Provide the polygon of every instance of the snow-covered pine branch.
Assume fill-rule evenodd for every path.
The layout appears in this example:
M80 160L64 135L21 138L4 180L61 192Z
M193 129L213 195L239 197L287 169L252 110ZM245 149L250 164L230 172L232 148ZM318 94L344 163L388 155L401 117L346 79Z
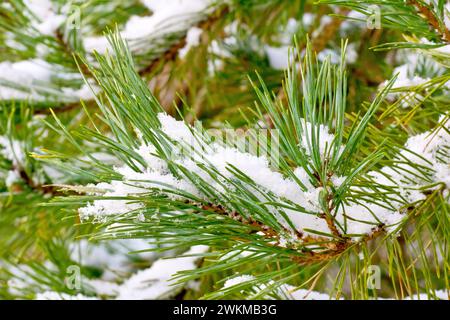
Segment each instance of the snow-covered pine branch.
M448 299L449 239L449 46L447 36L450 8L442 1L377 1L188 0L72 1L73 6L55 0L14 0L0 3L0 299L189 299L194 298L215 299ZM70 287L67 276L70 271L79 271L80 286ZM370 287L368 280L378 267L381 290ZM341 39L349 39L345 57L340 49ZM119 35L108 35L109 29L117 29Z
M22 4L25 8L22 19L18 21L18 26L13 25L10 30L6 30L7 38L5 44L8 50L19 52L24 58L18 61L0 61L0 100L26 100L35 103L43 103L76 104L81 99L88 101L94 97L88 85L84 83L71 55L79 55L91 61L93 52L104 53L113 49L108 46L108 38L103 35L90 35L98 22L94 18L105 9L113 10L121 6L120 2L107 4L101 3L85 5L62 5L50 0L27 0ZM165 55L174 48L174 58L178 56L178 51L185 52L198 41L199 31L193 36L189 30L200 30L197 25L208 18L208 14L214 13L215 7L211 0L199 0L191 1L177 0L164 2L148 0L141 3L151 12L146 16L132 16L120 29L121 36L129 41L134 56L140 63L139 68L143 74L152 72L159 59L165 60ZM13 5L4 2L0 8L6 16L15 15L24 8L20 5ZM24 46L21 37L27 37L47 40L34 47ZM68 42L73 32L80 33L75 36L81 40L82 44L81 48L74 47ZM83 10L83 22L79 19ZM137 6L138 1L131 5Z
M448 196L448 162L449 124L448 117L443 117L439 126L435 130L410 137L404 147L398 146L398 154L385 167L373 168L383 155L377 148L363 158L357 155L368 123L395 80L391 81L374 100L366 115L353 124L353 130L347 133L344 126L345 98L345 81L344 61L339 68L332 67L328 59L320 65L312 59L308 50L302 72L303 101L298 100L297 67L292 67L287 78L288 116L280 119L279 110L267 91L258 91L262 108L269 114L280 137L280 168L270 167L270 159L239 150L235 147L216 143L205 132L173 118L162 112L153 97L148 100L154 109L147 111L147 122L130 120L138 137L132 138L134 134L123 140L132 139L135 146L127 151L132 158L128 163L113 168L120 178L88 186L96 199L79 209L81 219L99 221L105 223L124 222L123 231L120 227L114 228L114 233L134 234L126 219L137 219L138 223L149 224L148 235L169 243L177 238L176 233L157 230L158 223L176 223L172 226L176 231L177 219L188 219L189 215L215 215L217 219L232 219L250 228L256 228L257 234L268 242L264 245L296 250L301 255L293 258L300 263L330 258L341 253L355 243L366 241L382 233L396 233L407 219L409 206L418 206L435 187ZM322 97L314 95L314 88L319 85L326 75L330 75L334 85ZM113 101L110 107L116 115L127 111ZM111 143L122 144L122 151L129 148L124 142L116 141ZM138 99L129 85L131 99ZM126 106L132 111L140 102ZM123 53L116 52L116 57L124 57ZM288 165L288 159L298 166Z

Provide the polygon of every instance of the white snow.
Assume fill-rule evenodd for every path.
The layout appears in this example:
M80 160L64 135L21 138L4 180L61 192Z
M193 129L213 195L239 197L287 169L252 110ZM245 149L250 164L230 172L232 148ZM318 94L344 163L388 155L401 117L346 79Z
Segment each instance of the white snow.
M200 38L203 31L203 30L197 27L193 27L188 30L186 37L186 44L183 48L179 50L179 56L180 58L184 58L191 48L198 46L200 43Z
M224 289L239 285L244 283L249 282L256 279L254 276L250 275L239 275L241 276L236 276L231 278L227 280L226 281L223 286Z
M132 40L141 39L147 37L158 37L169 33L186 32L204 17L204 13L213 2L209 0L167 0L163 2L158 0L147 0L143 2L152 12L152 16L133 16L128 21L121 32L122 37L127 40ZM108 42L105 37L94 36L96 37L84 37L84 46L87 51L92 51L96 50L100 53L105 53L109 46ZM195 38L195 34L191 37Z
M74 295L70 295L70 294L51 291L46 291L41 293L37 293L35 300L98 300L98 298L94 297L90 297L80 294Z
M72 260L80 265L101 268L104 272L102 275L101 280L113 281L120 275L131 271L131 258L137 258L143 259L151 261L159 256L155 253L150 251L134 254L129 254L132 252L151 249L151 247L147 241L140 239L122 239L105 241L95 244L84 239L79 241L71 243L70 248Z
M297 289L293 286L287 284L283 284L275 289L273 293L283 299L296 300L329 300L333 299L327 294L315 291L303 289ZM226 289L243 284L244 283L250 282L256 279L254 276L244 274L242 275L235 276L227 280L224 284L222 289ZM253 291L258 292L264 290L275 283L273 281L269 281L267 284L255 285L251 287ZM272 298L268 293L262 298L267 300L271 300Z
M280 44L277 46L264 45L264 49L269 61L271 67L277 70L283 70L288 68L291 63L292 63L295 56L295 52L292 48L293 43L293 37L296 33L300 26L298 21L292 18L290 18L287 23L279 32L278 39L277 39ZM304 21L308 22L308 15L303 16ZM306 26L309 24L307 23L304 25Z
M318 60L322 62L329 58L331 63L334 64L339 64L341 60L341 53L336 50L325 48L317 54L317 56ZM356 50L356 46L355 43L350 43L347 47L345 57L345 62L348 64L352 64L356 62L358 58L358 54Z
M43 35L54 35L55 32L59 27L66 19L65 15L56 14L54 6L50 0L24 0L24 5L31 11L32 15L28 14L32 22L32 26Z
M281 173L274 171L266 157L253 155L228 146L218 145L217 143L203 144L196 140L198 133L192 130L182 121L178 121L165 114L159 114L158 117L161 122L161 130L173 141L187 145L190 153L181 155L179 145L172 149L179 149L174 153L172 161L195 173L209 184L220 194L226 192L221 183L227 184L225 179L214 180L206 171L199 167L199 163L215 168L224 177L230 179L235 176L230 170L230 164L243 172L260 188L254 195L265 201L264 193L271 192L282 203L286 200L291 201L314 214L309 214L290 209L283 209L297 231L304 232L305 236L317 236L304 229L309 229L325 233L331 233L325 219L318 216L323 211L319 200L323 187L314 187L303 168L295 168L294 173L308 189L304 190L292 179L284 177ZM425 179L421 182L406 171L415 172L415 169L403 164L401 156L411 158L409 151L402 151L398 157L398 168L402 169L400 173L390 167L382 168L380 172L370 172L367 176L382 185L396 186L405 199L395 199L386 208L381 204L362 201L356 204L349 200L346 204L335 209L336 219L342 226L346 225L346 234L353 234L355 238L372 233L376 226L381 224L385 225L387 230L393 230L406 217L404 213L397 211L406 203L412 203L422 200L425 196L417 189L426 186ZM142 145L138 150L147 162L147 167L142 168L142 172L136 172L126 165L115 169L124 176L124 180L97 184L95 188L105 190L104 196L123 196L146 193L149 188L162 188L157 182L167 184L175 190L181 190L201 198L208 200L188 179L176 179L160 159L152 155L154 151L150 146ZM449 169L447 164L438 161L437 152L450 141L448 133L443 129L434 134L426 133L411 137L404 147L419 154L432 163L430 177L435 181L440 181L448 184ZM93 217L98 220L106 219L105 216L135 211L137 216L142 203L123 200L106 199L96 201L78 210L82 219ZM325 158L335 138L328 128L322 125L318 128L320 156ZM304 135L301 145L308 155L310 147L312 126L305 122L304 126L308 136ZM286 229L290 230L288 222L280 215L276 206L272 205L267 207ZM346 177L336 176L330 180L337 188L345 181ZM427 164L424 160L417 158L417 163ZM228 185L228 190L233 190L233 185ZM170 194L172 198L180 197ZM391 178L387 180L383 174ZM253 190L250 185L248 190ZM353 188L355 192L359 188Z
M190 47L198 45L199 29L192 26L204 18L212 2L208 0L168 0L163 2L149 0L144 3L152 12L152 16L132 16L126 24L121 32L123 38L132 42L147 37L160 37L170 33L187 32L187 45L182 52L182 56ZM93 99L93 94L87 85L77 88L71 88L51 89L51 78L61 78L66 74L58 67L38 58L16 62L5 61L0 63L0 99L6 100L15 99L23 100L28 99L39 101L45 100L43 93L49 93L63 101L76 101L80 99ZM52 36L59 27L63 24L67 17L68 6L63 6L60 13L55 12L59 9L50 0L26 0L25 4L33 14L26 12L29 16L33 28L43 35ZM89 52L96 51L104 54L109 47L108 39L103 36L84 36L83 41L85 49ZM13 37L7 37L8 44L19 50L19 41ZM36 47L39 57L45 56L49 51L43 45ZM9 83L1 83L2 80Z
M408 75L409 65L405 64L394 69L394 74L398 74L398 79L397 77L395 84L394 82L393 88L395 88L417 86L423 85L425 83L431 79L427 78L423 78L419 76L415 75L410 76Z
M450 30L450 3L446 3L444 7L444 23L447 29Z
M266 46L265 48L271 67L277 70L283 70L288 68L289 66L289 58L288 60L290 48L289 46L275 47L270 46Z
M304 289L300 289L288 284L283 284L277 287L271 292L282 299L293 300L336 300L332 297L329 294L311 290ZM407 296L402 300L428 300L434 296L439 300L449 300L449 294L448 290L436 290L430 294L425 293L415 294L411 296ZM242 275L235 276L227 280L221 289L226 289L257 279L251 275L242 274ZM266 284L255 285L250 288L257 293L266 289L275 283L270 281ZM268 300L273 299L268 293L261 298ZM378 300L386 300L385 298L377 297ZM344 300L344 297L339 299Z
M15 183L21 180L20 174L19 174L17 170L9 170L7 176L5 180L5 185L8 187L10 187Z
M47 62L43 60L39 59L31 59L12 63L8 61L2 62L0 65L0 70L2 75L6 78L13 81L26 81L32 79L38 79L42 81L49 81L51 76L51 70L52 66Z
M437 57L444 61L442 54L449 53L450 46L439 47L439 48L423 50L406 49L398 52L396 58L401 64L393 70L393 75L399 74L392 87L396 91L388 93L388 99L393 100L400 100L400 105L405 108L410 107L414 107L423 101L424 97L422 93L414 92L415 87L418 87L426 93L431 85L430 80L446 73L446 65L442 65ZM436 44L424 39L419 39L422 44ZM450 81L443 85L443 88L447 90L450 88ZM380 85L381 88L387 85L387 80Z
M41 59L35 59L26 60L15 62L4 61L0 63L0 100L19 99L21 100L30 98L39 101L46 100L42 93L51 93L58 96L62 100L68 100L91 99L93 95L89 87L85 84L78 89L63 87L59 89L51 89L52 79L80 79L79 73L70 73L62 69L61 66L51 64ZM20 90L24 88L27 90Z
M178 272L186 270L191 270L196 268L196 262L199 258L198 255L205 253L209 248L205 246L194 246L181 257L170 259L162 259L158 260L149 268L138 272L123 283L118 289L117 299L122 300L138 300L165 299L173 297L182 286L171 281L172 277Z
M111 281L107 281L99 279L87 279L83 281L86 286L94 291L96 295L106 296L110 297L111 296L116 296L118 291L119 291L120 285L116 283Z
M367 27L367 21L368 17L362 13L354 10L351 10L347 15L347 19L341 23L340 30L340 34L342 38L347 38L349 34L359 30L362 30Z
M25 160L25 156L24 152L25 146L23 142L17 140L11 139L5 136L0 136L0 155L7 159L11 161L14 167L19 167L23 165Z

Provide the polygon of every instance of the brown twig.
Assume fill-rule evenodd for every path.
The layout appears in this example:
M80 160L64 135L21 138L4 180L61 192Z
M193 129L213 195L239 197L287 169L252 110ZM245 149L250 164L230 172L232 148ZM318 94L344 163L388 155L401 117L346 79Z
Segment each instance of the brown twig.
M73 103L65 104L65 105L51 109L56 113L67 112L75 109L79 107L80 105L79 103L75 102ZM35 110L34 114L39 115L47 115L51 114L51 112L49 108L43 108L41 109L35 109Z
M233 211L229 212L221 205L208 204L202 206L202 210L211 211L215 213L223 216L227 216L232 219L241 223L255 228L264 233L265 236L276 239L278 236L278 232L272 228L262 223L251 218L245 218L238 213Z
M443 25L439 23L439 21L432 10L427 6L423 4L416 0L409 0L408 3L416 7L419 12L427 19L429 25L435 30L439 33L442 39L443 40L450 43L450 30Z
M326 220L333 234L340 239L335 241L322 237L317 238L315 237L305 236L298 232L297 235L298 241L305 245L312 244L320 244L323 248L321 251L315 251L307 250L305 246L301 250L302 255L292 257L293 261L299 264L306 264L328 260L341 254L349 248L350 246L355 244L355 242L350 241L350 239L342 237L334 223L334 221L326 216L320 216ZM202 210L210 211L220 215L226 216L245 225L255 228L256 232L262 232L266 238L274 239L274 245L278 245L280 241L278 232L272 228L258 221L251 218L245 218L236 212L229 212L223 207L219 205L208 204L202 206ZM376 235L380 234L377 230Z

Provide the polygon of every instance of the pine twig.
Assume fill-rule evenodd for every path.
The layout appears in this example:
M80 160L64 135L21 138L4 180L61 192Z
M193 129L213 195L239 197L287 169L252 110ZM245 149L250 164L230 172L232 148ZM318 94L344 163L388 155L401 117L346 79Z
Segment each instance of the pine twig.
M416 7L419 12L427 19L429 25L440 34L441 38L447 42L450 43L450 30L444 26L441 25L433 12L429 7L422 4L419 1L415 0L409 0L408 3Z

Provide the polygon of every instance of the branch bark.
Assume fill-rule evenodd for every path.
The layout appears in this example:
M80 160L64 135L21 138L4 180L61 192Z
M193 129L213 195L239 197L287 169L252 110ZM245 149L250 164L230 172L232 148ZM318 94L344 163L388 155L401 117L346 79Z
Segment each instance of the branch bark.
M450 31L446 26L439 23L439 21L434 13L428 6L424 5L418 1L416 0L408 0L409 4L414 6L427 20L429 25L435 30L439 33L442 39L443 40L449 43L450 43Z

